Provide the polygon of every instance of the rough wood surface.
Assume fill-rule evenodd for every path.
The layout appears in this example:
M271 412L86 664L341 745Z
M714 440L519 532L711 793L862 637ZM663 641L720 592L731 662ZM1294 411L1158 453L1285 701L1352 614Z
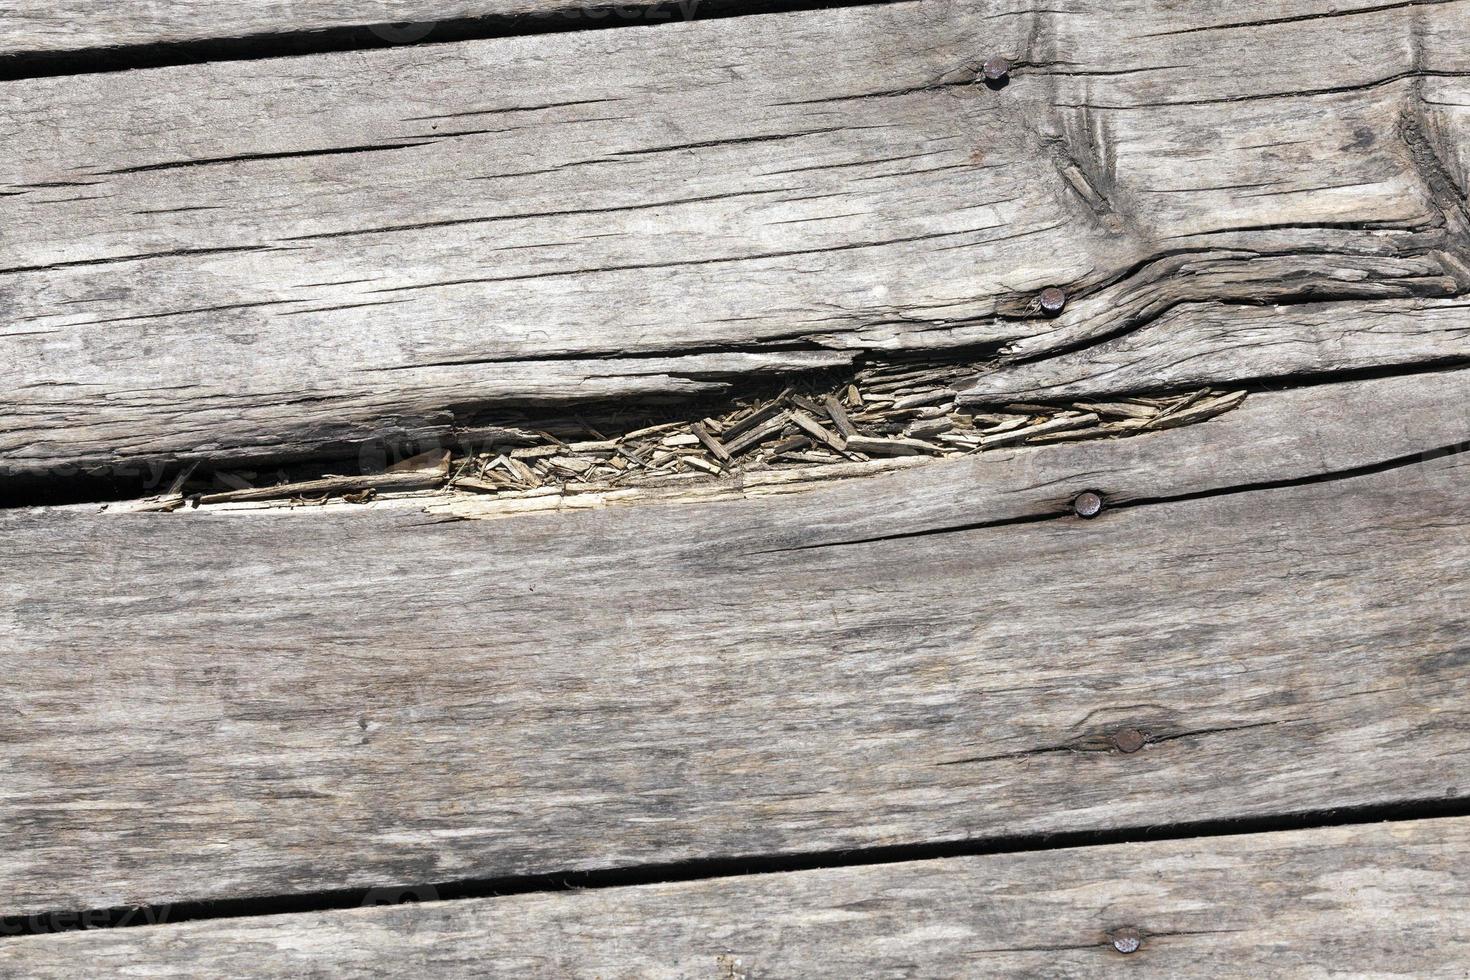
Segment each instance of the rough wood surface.
M431 975L452 977L665 978L1046 976L1051 977L1255 978L1292 976L1463 977L1470 954L1470 877L1470 820L1459 818L974 857L591 891L556 893L36 937L0 943L0 971L41 980L72 978L82 963L95 973L155 978ZM1141 945L1125 956L1112 943L1135 930Z
M632 5L552 0L291 0L154 0L122 4L105 0L11 0L0 8L0 56L21 53L58 53L132 45L148 45L371 26L384 42L405 43L433 37L436 22L481 17L534 17L539 15L582 16L592 23L626 15ZM670 5L661 20L690 15L698 9L698 0Z
M930 0L886 6L5 83L0 89L8 152L0 168L0 325L5 340L0 465L26 475L188 456L219 460L307 455L384 433L438 437L504 403L707 392L756 373L844 363L865 349L1002 345L1005 358L1044 358L1144 327L1160 316L1205 347L1172 355L1216 357L1214 322L1240 303L1272 303L1251 322L1312 323L1398 299L1404 328L1424 335L1402 349L1365 342L1339 363L1327 338L1312 365L1405 363L1464 357L1463 341L1439 312L1420 327L1416 300L1460 296L1468 287L1464 204L1470 4L1255 0L1218 8L1153 0L1062 0L1036 5ZM979 63L994 52L1018 59L1009 86L974 84ZM1036 290L1062 284L1073 299L1055 321L1037 316ZM1278 374L1303 360L1288 349L1252 352L1254 373Z
M1085 487L1104 492L1111 506L1352 472L1457 449L1470 439L1470 372L1453 370L1266 392L1250 396L1239 408L1204 425L1167 430L1099 446L1092 444L1007 447L935 466L926 458L911 457L784 470L755 470L704 483L681 482L602 491L550 486L539 491L490 497L469 492L390 493L365 505L339 501L318 505L321 511L350 513L368 509L424 509L434 514L477 519L647 503L699 503L798 495L780 503L782 520L801 528L801 543L806 546L919 533L935 528L1000 522L1066 513L1076 493ZM202 509L298 508L299 501L204 504ZM157 506L143 502L106 505L111 513Z
M464 494L382 500L381 507L423 506L433 513L468 518L511 517L539 511L580 510L647 502L694 503L803 494L780 502L782 520L798 528L801 546L863 540L1066 513L1079 490L1100 490L1113 506L1350 472L1460 449L1470 438L1470 372L1460 370L1316 386L1250 396L1240 407L1205 424L1104 443L1005 448L937 465L911 458L787 471L753 471L710 483L582 493L566 488L510 498Z
M1355 303L1321 303L1290 307L1198 306L1179 307L1138 331L1058 357L1010 365L981 376L959 396L965 404L1004 403L1024 398L1045 400L1072 399L1144 390L1190 388L1225 380L1235 386L1243 381L1445 360L1470 361L1470 304L1452 299Z
M43 510L0 514L9 573L0 582L0 738L7 744L0 878L10 912L99 907L718 857L1153 824L1165 813L1203 819L1456 796L1466 784L1462 673L1470 535L1464 487L1470 455L1437 449L1469 440L1463 408L1377 423L1381 408L1359 388L1338 392L1337 411L1306 416L1284 399L1274 421L1256 417L1261 459L1293 443L1280 432L1309 429L1280 467L1284 476L1337 475L1319 482L1106 509L1101 516L973 525L1064 500L1100 480L1120 496L1129 479L1108 457L1164 458L1272 396L1199 426L1130 439L1019 451L968 499L943 478L908 484L918 502L888 525L902 540L882 540L882 491L872 489L864 525L843 486L797 498L613 510L487 523L398 511L119 515ZM1214 492L1238 462L1209 455L1145 479ZM1132 754L1112 749L1121 730L1143 732L1148 743ZM1054 451L1073 461L1066 474L1036 462ZM812 517L826 493L840 494L827 520ZM1390 467L1350 477L1343 462ZM930 463L935 476L980 460ZM1397 444L1371 451L1399 425Z

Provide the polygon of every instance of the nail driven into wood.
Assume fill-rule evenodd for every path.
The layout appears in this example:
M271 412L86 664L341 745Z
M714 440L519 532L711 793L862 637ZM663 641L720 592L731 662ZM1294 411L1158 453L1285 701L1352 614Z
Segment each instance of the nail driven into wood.
M1097 516L1103 509L1104 501L1100 493L1093 491L1084 491L1073 500L1073 508L1076 515L1084 519L1091 519Z
M1039 302L1042 312L1048 316L1057 316L1064 310L1067 300L1067 295L1063 290L1057 287L1048 287L1040 293Z
M1117 930L1110 937L1114 949L1123 954L1130 954L1138 950L1141 945L1141 937L1136 929L1130 927Z
M1125 728L1116 733L1112 739L1115 746L1121 753L1130 754L1136 752L1143 747L1147 740L1146 736L1135 728Z
M993 82L1001 81L1007 78L1012 67L1012 63L1009 59L1002 56L994 56L983 63L982 70L983 77L988 81Z

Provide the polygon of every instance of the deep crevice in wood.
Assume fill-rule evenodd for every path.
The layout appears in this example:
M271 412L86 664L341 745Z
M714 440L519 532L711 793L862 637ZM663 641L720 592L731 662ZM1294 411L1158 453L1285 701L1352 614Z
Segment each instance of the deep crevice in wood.
M1110 504L1106 509L1119 510L1324 483L1342 481L1421 464L1434 459L1470 452L1470 442L1460 442L1355 467L1298 477L1253 482L1165 496L1137 497ZM1006 518L847 540L829 541L759 552L755 554L770 554L868 544L1062 519L1078 519L1069 505L1053 512ZM1094 488L1106 496L1108 486Z
M1011 752L973 756L940 762L942 766L967 765L1007 759L1066 753L1111 753L1119 751L1114 732L1090 732L1058 745L1047 745ZM1203 728L1175 730L1150 726L1139 732L1140 744L1163 743L1182 739L1230 733L1291 723L1297 719L1279 719L1248 724Z
M630 403L463 405L445 406L456 421L448 437L427 439L385 437L301 459L263 459L255 466L188 455L148 467L97 467L94 471L12 478L0 490L0 508L140 500L156 493L186 469L197 470L200 482L219 475L243 474L254 488L263 488L256 475L282 485L317 481L334 474L362 482L343 489L358 491L371 486L371 477L397 461L446 449L452 454L454 478L467 476L465 462L490 449L492 455L580 441L621 440L626 434L649 428L689 430L691 425L771 402L841 391L855 383L867 391L872 384L881 392L888 377L914 372L929 378L923 382L952 402L955 391L945 388L983 368L997 350L993 343L936 351L854 356L852 368L766 374L689 369L677 376L728 385L725 395L669 398ZM709 347L679 351L688 356L816 349L801 344L777 342L773 344ZM896 436L909 424L920 424L923 414L899 413L895 418L861 425L864 436ZM823 444L820 435L810 439L810 449L831 456L833 464L846 459L867 460L874 453L853 455ZM767 461L754 454L734 462L708 456L724 475ZM813 411L830 439L841 428L815 407ZM207 483L197 483L183 492L211 504ZM656 354L610 355L611 359L626 362L656 359ZM636 462L625 476L654 475L643 462ZM551 473L521 489L536 489L557 482ZM792 418L782 435L799 436L801 420ZM872 397L867 406L851 408L854 414L874 409ZM259 497L291 497L295 493L284 491ZM1116 434L1104 423L1095 435ZM1066 410L1061 402L1045 416ZM555 455L577 456L575 447ZM952 455L961 451L954 445L943 446ZM405 365L402 370L433 365ZM770 443L764 438L752 449Z
M643 352L630 352L614 350L569 352L515 356L486 357L412 363L369 368L363 371L374 373L417 370L423 368L496 364L599 360L626 362L651 361L673 356L690 357L718 354L797 352L821 353L829 349L807 338L802 333L787 340L774 340L741 344L736 343L673 347L666 350L654 350ZM730 377L726 374L689 372L683 377L713 379ZM963 352L936 352L936 358L948 354L950 360L961 360ZM989 345L988 349L993 350L995 345Z
M27 507L117 503L147 499L187 470L196 470L200 479L238 471L236 464L210 468L207 460L183 459L159 467L141 468L135 478L75 475L57 479L16 477L0 488L0 510ZM482 433L498 427L505 432L551 428L574 421L608 421L596 405L560 410L527 408L529 414L516 415L513 408L461 415L459 436L452 444L382 441L371 450L386 465L435 449L449 448L456 466L497 440ZM717 399L699 398L684 402L615 406L626 430L684 419L696 419L753 400L774 398L786 390L804 391L842 385L850 375L829 370L800 376L744 377L737 393ZM1470 367L1470 358L1447 358L1423 363L1256 378L1242 378L1231 385L1252 393L1284 391L1363 381L1439 373ZM373 471L365 470L346 476L350 463L360 466L369 447L355 444L336 454L260 466L279 483L304 483L339 474L358 481L342 491L360 491L373 488ZM1206 496L1347 478L1422 461L1422 454L1410 454L1351 470L1267 484L1212 490ZM990 345L949 352L910 355L908 364L959 365L994 350ZM1070 510L1061 507L1054 513L914 532L932 534L979 529L997 524L1024 523L1070 516ZM1135 389L1119 389L1110 399L1178 397L1179 387L1141 386ZM1060 411L1083 399L1041 399L1036 404ZM390 478L378 490L405 489L408 483ZM884 362L860 356L859 366ZM441 479L421 482L424 487L443 485ZM290 494L260 494L259 499L279 498ZM832 544L863 544L869 538ZM903 365L906 360L890 357L892 365ZM1135 506L1145 501L1132 501L1118 506ZM184 498L200 495L197 487Z
M260 917L376 906L614 888L967 857L1340 827L1385 822L1470 816L1470 796L1402 801L1325 810L1309 810L1259 816L1047 834L1029 834L848 849L691 860L614 868L320 891L233 899L0 916L0 937L52 934L86 930L180 924L191 921Z
M1216 286L1198 292L1145 300L1140 308L1107 330L1033 351L1002 351L1006 363L1021 365L1063 357L1113 342L1157 324L1171 311L1190 304L1209 303L1231 306L1297 306L1382 298L1455 299L1467 295L1465 283L1389 276L1382 279L1367 278L1357 287L1303 270L1293 277L1234 284L1234 295ZM1111 289L1135 288L1133 281L1164 288L1178 278L1178 270L1169 267L1170 260L1204 260L1212 250L1196 246L1159 251L1069 297L1071 304ZM1219 250L1221 261L1252 261L1352 254L1312 248L1297 248L1266 252L1254 252L1222 246ZM1317 227L1346 231L1392 230L1412 233L1442 231L1442 229L1401 228L1363 223L1344 222L1321 225L1282 225L1220 230L1219 234L1267 230L1290 230ZM1434 250L1421 246L1405 254L1428 254ZM1453 236L1446 233L1442 245L1454 245ZM1392 286L1392 292L1385 293L1384 286Z
M86 49L61 52L30 51L0 56L0 82L34 78L127 71L226 61L242 61L487 39L653 25L797 11L888 4L902 0L657 0L652 3L613 3L591 0L584 4L568 3L562 10L539 14L468 17L435 21L426 36L410 42L391 40L402 25L375 23L348 27Z
M1442 4L1454 0L1393 0L1389 2L1346 10L1333 9L1281 16L1220 23L1177 30L1154 32L1143 36L1149 38L1267 26L1272 26L1335 18L1357 16L1386 11Z
M1470 367L1470 356L1449 356L1415 363L1381 365L1369 367L1305 371L1279 375L1244 375L1230 380L1230 387L1243 389L1251 393L1284 391L1344 384L1352 382L1442 373ZM1108 392L1107 398L1158 397L1178 392L1183 386L1177 385L1140 383L1136 385L1120 385ZM1058 398L1038 396L1031 400L1044 404L1061 404L1078 398ZM977 409L983 408L985 402L975 402L970 405Z

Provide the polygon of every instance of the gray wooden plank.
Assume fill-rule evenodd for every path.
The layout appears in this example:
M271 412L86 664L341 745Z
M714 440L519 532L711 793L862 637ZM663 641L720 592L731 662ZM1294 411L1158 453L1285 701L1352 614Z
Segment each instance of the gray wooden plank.
M905 490L921 500L889 525L903 540L876 540L861 521L839 534L860 485L879 524L889 476L775 500L632 508L484 523L399 511L120 515L38 510L0 514L9 574L0 580L0 737L7 746L0 873L8 913L102 907L744 855L1154 824L1166 813L1208 819L1461 795L1466 780L1462 658L1470 542L1463 485L1470 455L1439 450L1470 441L1464 409L1401 416L1359 387L1319 390L1315 414L1285 395L1255 395L1239 410L1188 430L1008 455L970 494L946 476L981 471L938 462ZM1106 474L1109 488L1128 486L1117 459L1165 459L1196 448L1170 469L1139 466L1140 478L1180 493L1230 490L1232 474L1335 479L1104 510L1102 516L974 525L1061 501ZM1237 469L1202 437L1275 400L1275 421L1256 414L1258 470ZM1462 375L1374 381L1407 392L1414 383L1462 393ZM1124 728L1148 735L1140 752L1110 750ZM1072 463L1066 474L1038 462L1054 451ZM829 520L812 519L826 493L836 494ZM1388 463L1354 478L1343 468Z
M1214 383L1308 375L1450 360L1470 361L1470 304L1462 300L1393 301L1303 304L1284 307L1262 307L1196 304L1175 308L1139 330L1054 357L1008 365L977 377L958 399L965 404L1001 404L1022 399L1072 399L1141 391L1196 388Z
M382 432L434 435L505 403L711 391L758 371L843 362L872 349L1005 345L1010 357L1042 357L1141 325L1175 307L1174 322L1210 304L1295 299L1375 300L1459 296L1470 282L1454 197L1462 182L1469 8L1462 2L1402 5L1255 0L1218 12L1154 0L1061 0L1041 6L927 0L897 5L5 83L0 100L12 131L0 177L6 239L0 286L6 345L0 462L17 475L193 455L223 461L308 454ZM1005 89L973 84L980 60L997 51L1020 60ZM1035 316L1036 291L1064 284L1076 299L1056 321ZM712 350L746 355L714 368L700 359Z
M370 26L381 40L392 43L409 43L433 37L439 22L470 18L559 16L573 22L580 18L590 23L633 19L632 5L548 0L312 0L308 4L291 0L253 0L249 4L223 0L150 0L146 3L117 4L98 0L12 0L0 9L0 56L19 54L54 54L133 45L173 44ZM691 17L698 10L699 0L674 3L652 22Z
M1470 857L1470 819L1446 819L1114 845L618 888L100 931L16 939L0 945L0 968L17 977L68 978L83 972L138 977L377 977L387 975L655 978L1052 976L1056 977L1254 978L1263 976L1462 977L1470 960L1470 880L1462 873ZM1138 933L1139 948L1123 955L1112 943L1130 928Z
M933 529L1020 520L1067 513L1076 494L1085 489L1101 491L1111 506L1350 472L1456 449L1470 440L1470 371L1461 369L1320 385L1252 394L1236 409L1201 424L1105 442L1003 447L940 463L915 459L786 470L746 471L715 482L592 493L565 492L510 499L469 494L377 500L369 507L422 507L433 514L476 519L658 503L701 503L730 500L757 501L783 495L778 514L791 530L757 543L772 547L802 547L922 533Z

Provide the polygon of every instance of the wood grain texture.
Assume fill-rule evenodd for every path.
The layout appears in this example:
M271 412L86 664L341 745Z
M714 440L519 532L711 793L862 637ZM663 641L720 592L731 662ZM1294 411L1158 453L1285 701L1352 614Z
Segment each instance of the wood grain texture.
M1287 307L1191 306L1175 308L1144 328L1061 356L1011 365L981 376L959 398L966 404L999 404L1028 398L1044 400L1074 398L1163 389L1184 389L1227 381L1234 384L1250 380L1450 360L1470 362L1470 303L1450 299L1340 303L1318 303Z
M1470 882L1462 872L1470 858L1470 820L1461 818L1023 853L607 889L33 937L0 943L0 970L38 980L74 977L77 970L148 978L430 975L452 977L661 978L1050 976L1054 977L1256 978L1264 976L1461 977L1470 958ZM1138 930L1142 945L1126 957L1109 940L1124 927Z
M514 517L536 512L578 510L647 503L699 503L784 496L779 505L783 521L802 529L794 545L804 547L922 533L933 530L1068 514L1075 494L1085 489L1100 491L1113 506L1353 472L1458 449L1470 440L1470 371L1452 370L1262 393L1250 396L1240 407L1205 424L1113 441L999 449L937 465L925 459L788 470L751 471L703 485L636 488L605 494L547 493L513 500L472 494L377 500L369 507L423 507L431 513L464 518ZM782 537L775 548L794 543Z
M1404 4L1253 1L1219 11L1157 0L1061 0L1041 6L930 0L885 6L4 83L0 111L11 123L0 179L0 323L5 343L0 462L14 475L195 456L217 461L305 456L380 434L436 436L507 404L711 392L758 372L840 364L873 349L999 346L1006 358L1043 358L1142 327L1168 311L1175 328L1212 322L1219 304L1414 300L1459 296L1469 287L1463 202L1470 8L1464 1ZM1380 348L1375 362L1419 362L1462 353L1454 333L1433 325L1400 355ZM998 51L1020 61L1005 89L973 84L980 61ZM1058 283L1074 298L1057 320L1036 317L1035 292Z
M1334 480L1110 509L1091 522L1068 518L984 526L995 511L1024 512L1016 497L1057 504L1106 473L1110 489L1128 483L1108 457L1162 459L1273 396L1196 427L1125 440L1040 449L991 464L1019 472L966 496L939 474L977 471L939 462L906 491L922 500L888 526L904 539L867 541L886 501L879 477L869 481L869 525L852 518L847 486L776 500L614 510L485 523L406 512L120 515L38 510L0 514L9 572L0 583L0 729L7 751L0 871L9 913L156 903L719 857L1155 824L1166 814L1208 819L1461 795L1466 784L1463 657L1470 533L1463 490L1470 455L1438 449L1470 440L1463 411L1368 424L1382 409L1360 389L1338 393L1338 410L1311 417L1284 400L1274 428L1308 431L1280 471ZM1218 492L1233 463L1211 454L1151 479ZM1397 425L1403 434L1377 473L1338 473ZM1148 733L1149 743L1131 755L1112 751L1110 738L1125 726ZM1256 416L1261 454L1292 445ZM1076 454L1066 475L1034 462L1049 452ZM827 521L809 508L838 493Z
M165 44L372 26L384 42L405 43L433 37L436 22L486 17L582 16L592 23L619 16L626 6L591 2L559 2L555 0L253 0L248 4L224 0L151 0L141 3L113 3L102 0L10 0L0 11L0 56L21 53L61 53L120 46ZM653 21L692 15L699 2L669 6L669 12Z

